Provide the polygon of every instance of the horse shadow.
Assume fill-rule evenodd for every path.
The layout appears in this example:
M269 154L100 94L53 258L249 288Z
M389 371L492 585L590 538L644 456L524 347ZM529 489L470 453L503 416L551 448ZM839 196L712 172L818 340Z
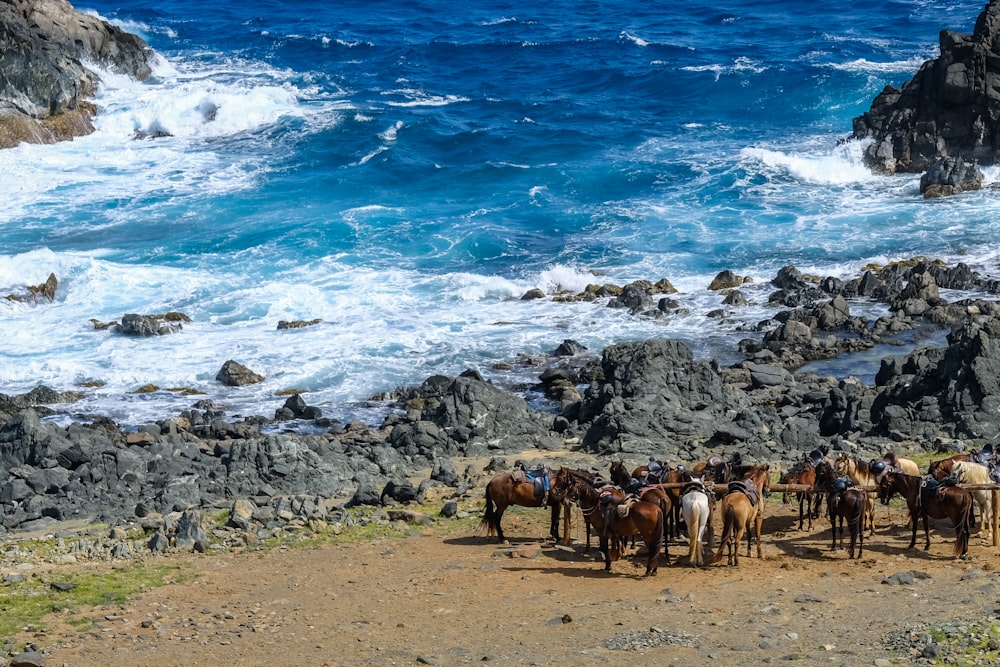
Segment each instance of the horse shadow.
M770 545L786 556L796 559L804 559L818 561L835 561L844 559L850 539L849 532L845 535L844 548L840 548L839 535L837 549L831 549L832 530L829 518L825 514L814 520L812 530L798 530L798 517L777 516L765 517L763 532ZM905 553L911 557L929 560L953 559L949 546L947 554L934 553L934 545L954 543L954 528L948 520L930 521L932 551L924 551L923 546L923 533L922 524L918 527L916 547L908 549L912 529L906 516L903 524L890 521L889 525L876 523L875 536L870 536L865 531L862 560L870 553L874 555L893 556Z

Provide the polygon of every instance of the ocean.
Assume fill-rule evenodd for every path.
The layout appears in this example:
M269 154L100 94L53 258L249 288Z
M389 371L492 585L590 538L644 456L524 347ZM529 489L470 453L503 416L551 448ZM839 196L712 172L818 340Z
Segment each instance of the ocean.
M86 394L60 417L71 420L102 413L129 427L173 415L210 397L231 415L272 414L290 389L331 417L379 422L383 405L366 400L377 393L470 369L505 387L534 382L539 370L518 360L547 354L569 338L596 354L612 343L664 336L686 340L699 358L734 360L735 344L775 312L766 305L770 279L785 264L822 276L855 277L865 265L927 254L996 275L1000 243L999 171L988 167L983 191L927 202L919 195L919 175L876 176L861 165L858 142L843 141L883 86L900 85L937 52L940 29L971 32L983 3L934 0L894 1L594 2L291 2L248 0L238 3L141 0L123 5L98 1L74 5L143 37L158 54L154 77L140 84L106 72L97 99L96 133L70 142L0 151L0 294L43 282L51 272L61 281L54 304L0 303L0 393L19 394L40 384ZM672 281L684 312L655 320L596 302L556 302L550 295L598 284L663 279ZM96 329L91 322L179 310L193 320L176 334L139 340ZM751 304L712 318L723 297L705 288L725 268L753 279L743 288ZM267 377L260 385L224 388L214 376L229 358ZM862 363L842 363L836 373L874 374L876 354ZM315 320L320 324L279 332L278 321ZM855 303L852 312L880 315L879 304ZM521 300L534 287L549 298Z

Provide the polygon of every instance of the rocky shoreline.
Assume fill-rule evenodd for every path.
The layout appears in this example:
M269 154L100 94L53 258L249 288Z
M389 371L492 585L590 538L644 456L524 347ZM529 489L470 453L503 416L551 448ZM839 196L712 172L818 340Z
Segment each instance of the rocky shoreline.
M113 526L140 523L176 543L183 512L244 504L244 532L265 532L281 517L330 521L343 506L376 505L423 497L434 487L460 496L483 471L456 470L454 459L497 459L493 468L503 468L504 458L534 449L539 456L569 450L591 457L653 457L673 465L739 452L745 460L780 466L821 445L867 456L919 450L962 451L991 442L1000 431L1000 306L982 297L947 302L939 288L991 296L999 284L968 269L922 258L869 269L853 280L804 275L790 266L777 273L770 302L781 309L739 345L744 360L729 367L696 358L680 340L656 339L609 346L599 358L567 340L538 366L538 384L522 388L544 393L553 407L551 413L532 409L518 392L488 383L473 369L457 377L433 376L420 385L373 397L387 407L388 417L378 426L329 420L297 394L287 397L272 416L233 417L207 400L197 400L190 409L127 432L105 416L61 426L49 418L70 407L80 394L41 387L19 396L0 396L0 532L34 531L69 520L99 521ZM901 332L929 326L950 328L947 347L915 349L907 357L883 360L874 385L797 371L807 362L865 350ZM671 304L664 283L641 281L621 287L601 286L609 307L628 308L636 317L662 317ZM883 302L890 313L873 321L851 314L852 301ZM724 271L713 286L738 304L740 278ZM291 425L308 425L310 433L293 432Z

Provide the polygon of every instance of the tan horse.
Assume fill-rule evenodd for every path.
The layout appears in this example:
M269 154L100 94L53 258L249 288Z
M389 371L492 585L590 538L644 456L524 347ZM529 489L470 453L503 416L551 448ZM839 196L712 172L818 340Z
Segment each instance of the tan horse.
M908 475L918 476L921 474L918 465L911 459L899 457L894 452L886 452L883 456L882 460L888 465Z
M723 497L721 508L723 525L723 531L719 546L713 558L713 562L721 561L724 550L728 548L728 566L738 566L738 553L743 536L747 534L747 557L751 557L753 538L757 543L757 557L762 558L761 532L765 496L768 492L768 469L764 464L751 467L742 478L751 482L756 492L757 499L755 505L746 493L733 488L738 482L730 482L730 492Z

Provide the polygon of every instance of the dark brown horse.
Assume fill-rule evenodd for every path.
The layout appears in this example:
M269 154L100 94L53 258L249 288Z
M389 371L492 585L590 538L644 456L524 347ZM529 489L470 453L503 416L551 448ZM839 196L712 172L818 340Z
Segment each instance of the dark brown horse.
M818 519L823 499L823 493L805 492L797 492L796 496L799 504L799 531L803 530L804 518L808 516L808 530L811 531L813 520ZM786 484L806 485L811 487L815 485L815 469L809 461L800 461L780 477L779 483ZM783 504L789 504L789 493L784 493L782 499Z
M641 485L642 479L629 474L623 462L616 459L611 462L609 474L611 481L624 490L634 492L641 500L657 504L663 513L665 518L664 529L664 551L665 557L669 563L668 541L675 532L674 511L674 504L668 490L655 484L649 485Z
M637 534L641 535L648 551L645 576L655 575L658 569L660 544L663 538L664 516L658 505L639 500L630 504L624 503L624 495L617 491L600 491L593 486L592 478L568 468L560 468L553 477L552 488L554 494L579 503L583 514L588 517L599 537L601 550L605 558L605 571L610 572L612 560L620 558L624 547L624 538Z
M928 480L919 476L908 475L891 470L881 477L879 484L879 500L886 505L896 492L906 499L912 526L912 537L908 548L915 548L918 519L922 518L925 537L925 551L930 549L929 528L929 518L938 519L950 519L956 531L956 540L953 555L964 558L967 554L972 525L973 498L970 492L957 486L942 486L929 492L924 491Z
M849 559L855 559L855 548L857 544L857 559L862 557L864 540L863 519L870 503L869 495L863 490L853 486L847 486L847 482L840 480L832 465L828 461L824 460L816 465L816 488L826 493L828 514L832 527L832 538L831 551L837 549L838 521L840 534L840 548L843 549L844 533L844 521L847 521L850 534Z
M499 542L506 541L501 524L503 514L510 505L518 505L528 507L539 507L548 504L551 508L550 536L556 540L560 539L558 526L561 504L561 500L552 495L550 486L543 483L541 493L534 482L526 477L522 471L500 473L493 477L487 485L485 492L485 511L479 527L479 531L485 530L488 537L496 533ZM546 475L551 483L551 477L546 470Z

